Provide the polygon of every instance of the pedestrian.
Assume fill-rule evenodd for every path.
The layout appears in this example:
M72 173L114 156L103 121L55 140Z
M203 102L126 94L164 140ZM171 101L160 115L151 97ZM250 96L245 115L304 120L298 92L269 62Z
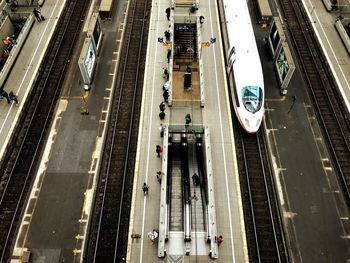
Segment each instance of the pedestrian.
M142 188L144 195L148 195L149 187L146 183L145 181Z
M2 89L0 93L1 95L2 96L6 98L9 105L11 101L8 94L5 90Z
M157 157L160 157L160 153L162 152L162 147L160 145L156 145L156 149Z
M163 173L162 171L158 171L156 174L157 179L160 184L162 179Z
M224 240L222 235L219 235L219 238L218 236L216 240L218 245L219 247L220 245Z
M167 54L167 59L168 63L170 63L171 53L171 49L168 49Z
M163 86L163 91L167 90L168 91L169 90L171 86L169 81L166 81Z
M185 116L185 123L186 129L188 127L191 122L191 117L189 113Z
M171 10L169 6L168 9L167 7L165 11L167 19L169 21L170 20L170 16Z
M160 137L164 138L162 137L164 137L164 133L166 126L162 124L160 124L160 129L159 127L160 131Z
M163 111L162 110L159 114L159 116L160 120L164 120L165 118L165 112Z
M161 68L163 69L163 78L166 78L164 79L169 80L169 76L168 69L165 67Z
M192 177L193 184L196 186L199 185L199 175L198 177L197 173L194 173Z
M164 30L164 34L166 41L169 41L170 40L171 32L170 34L170 29L169 29L165 31Z
M44 16L43 16L38 8L34 8L33 13L36 18L38 22L44 21L45 20Z
M164 101L167 102L168 102L169 94L170 93L166 90L164 90L163 95Z
M200 16L199 19L201 26L204 22L204 18L205 20L204 16Z
M165 111L166 106L164 102L163 101L159 104L159 108L161 112L164 111Z
M13 92L12 90L9 94L9 98L11 101L15 101L16 105L18 105L19 104L18 99L18 98Z

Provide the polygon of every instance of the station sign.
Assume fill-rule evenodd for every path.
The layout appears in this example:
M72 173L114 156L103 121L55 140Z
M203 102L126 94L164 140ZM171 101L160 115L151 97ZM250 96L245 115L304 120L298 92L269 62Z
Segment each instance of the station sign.
M281 42L285 41L286 39L281 22L280 21L279 17L274 17L273 20L269 33L267 37L269 49L270 49L272 57L275 58L280 47L281 46Z
M91 18L87 35L90 37L91 37L97 56L98 55L100 50L101 44L102 42L103 32L101 28L101 20L99 14L100 13L94 13Z
M92 81L94 70L96 63L96 53L92 38L91 37L87 37L84 42L82 50L78 61L78 65L81 72L84 83L85 84L89 85Z
M285 94L289 83L295 70L295 67L293 59L288 46L287 42L282 42L282 43L278 51L277 50L277 55L274 64L275 69L277 73L278 78L282 93Z

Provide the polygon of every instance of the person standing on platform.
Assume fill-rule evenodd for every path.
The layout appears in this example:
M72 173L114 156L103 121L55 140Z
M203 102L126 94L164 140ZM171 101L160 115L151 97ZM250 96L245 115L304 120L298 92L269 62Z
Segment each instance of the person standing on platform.
M163 111L162 110L159 114L159 116L160 120L164 120L165 118L165 112Z
M9 105L11 101L9 96L7 92L5 90L1 89L0 91L0 95L6 98L8 103Z
M222 235L219 235L219 238L218 236L216 240L219 247L221 244L224 240Z
M156 149L157 157L160 157L160 155L163 151L163 149L160 145L156 145Z
M169 80L169 73L167 68L165 67L163 67L163 78L166 78L164 79Z
M170 93L166 90L164 90L163 95L164 101L167 102L168 102L169 94Z
M185 116L185 127L187 128L191 122L191 117L189 113Z
M168 63L170 63L171 53L171 49L168 49L167 54L167 59Z
M165 111L165 107L166 107L165 103L163 101L159 104L159 108L161 112L164 111Z
M170 15L171 11L170 7L169 7L165 9L166 16L168 21L170 21Z
M11 101L15 101L16 105L18 105L19 104L18 99L18 98L13 92L12 90L9 94L9 98Z
M163 138L164 136L164 134L166 126L164 124L160 124L160 129L159 127L160 131L160 137Z
M44 16L43 16L38 8L34 8L33 13L36 18L38 22L44 21L45 20Z

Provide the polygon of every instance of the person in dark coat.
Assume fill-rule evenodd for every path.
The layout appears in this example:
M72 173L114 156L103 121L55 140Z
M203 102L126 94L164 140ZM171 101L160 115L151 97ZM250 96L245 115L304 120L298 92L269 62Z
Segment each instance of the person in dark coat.
M16 105L18 105L19 104L18 99L18 98L13 92L12 90L9 94L9 98L11 101L15 101Z
M163 111L162 110L159 114L159 116L160 120L164 120L165 118L165 112Z
M160 145L156 145L156 149L157 157L160 157L160 154L162 150L161 148L162 148Z
M166 90L164 90L163 95L164 101L167 102L168 102L169 94L170 93Z
M11 101L9 95L5 90L1 89L0 91L0 95L6 98L8 103L9 105Z
M171 49L168 49L167 54L167 59L168 63L170 63L171 53Z
M38 8L34 8L33 13L36 18L38 22L44 21L45 20L44 16L43 16Z
M170 16L171 10L169 6L168 9L167 7L165 11L167 19L169 21L170 20Z
M164 102L162 101L159 105L160 112L161 111L165 111L166 106Z

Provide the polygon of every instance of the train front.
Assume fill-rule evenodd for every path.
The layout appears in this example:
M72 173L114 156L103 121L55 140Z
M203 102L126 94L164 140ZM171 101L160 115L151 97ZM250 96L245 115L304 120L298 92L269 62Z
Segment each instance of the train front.
M240 94L239 94L240 106L236 108L236 113L241 124L245 131L249 133L256 133L259 128L261 124L264 113L264 96L263 87L257 86L244 86L241 90Z

